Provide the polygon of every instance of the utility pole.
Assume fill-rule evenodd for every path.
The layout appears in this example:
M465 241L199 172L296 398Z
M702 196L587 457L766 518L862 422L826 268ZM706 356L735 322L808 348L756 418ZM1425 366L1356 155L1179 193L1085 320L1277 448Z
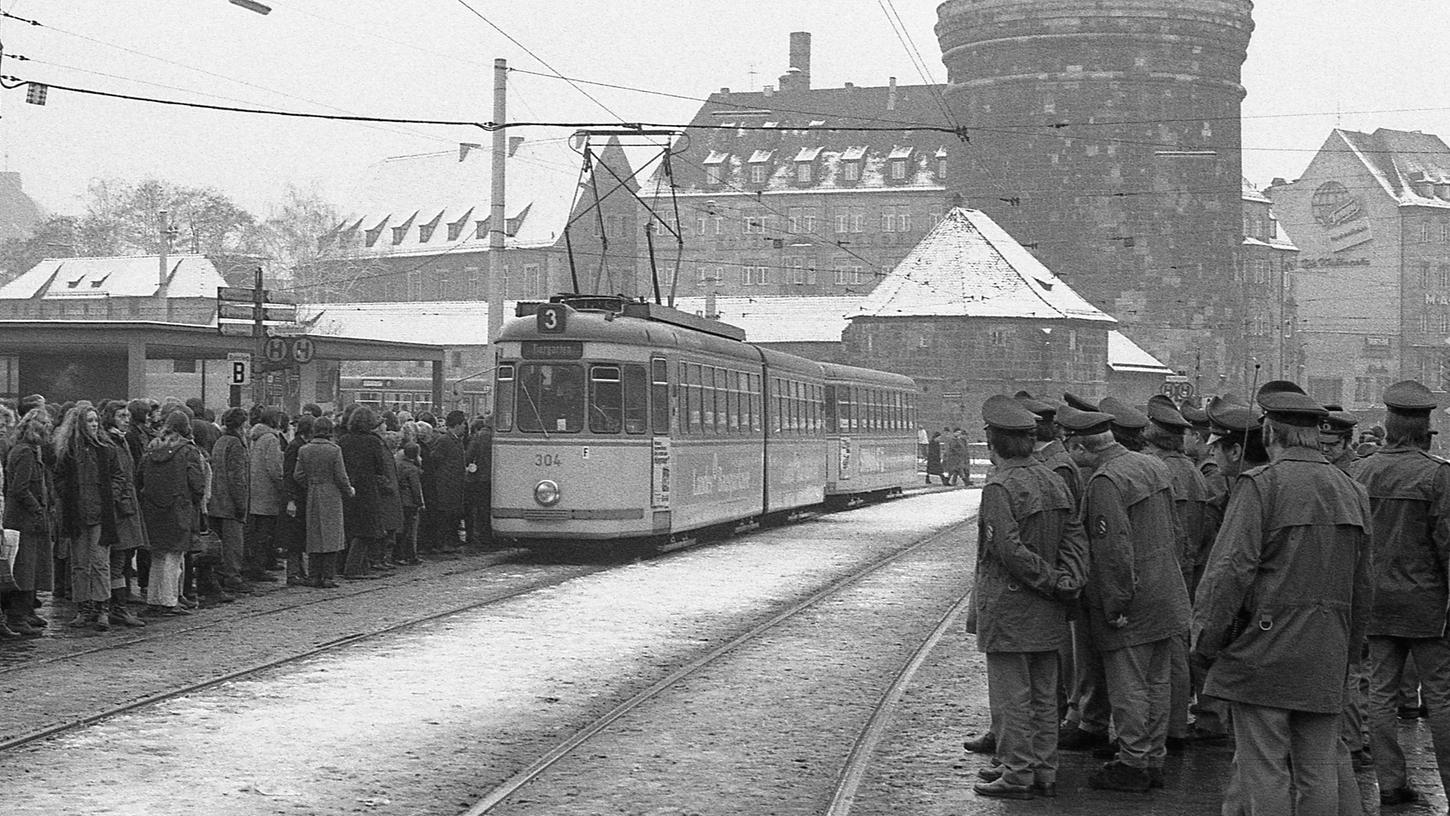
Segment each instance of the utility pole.
M491 209L489 219L487 299L488 311L487 336L488 344L493 347L501 331L503 319L504 295L506 220L505 196L506 192L505 169L507 154L507 135L502 126L506 121L506 97L507 61L500 58L494 61L494 88L493 123L497 126L492 135Z
M252 379L253 397L253 404L263 404L265 400L265 377L257 375L257 368L265 358L266 335L264 326L266 294L264 287L263 268L259 265L255 271L255 280L253 292L253 309L254 367Z

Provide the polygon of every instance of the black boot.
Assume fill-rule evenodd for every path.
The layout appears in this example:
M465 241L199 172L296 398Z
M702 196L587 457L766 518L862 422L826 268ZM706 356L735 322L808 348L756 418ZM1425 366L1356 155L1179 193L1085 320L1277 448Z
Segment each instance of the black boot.
M146 623L127 608L126 603L126 597L128 590L124 588L112 589L112 598L110 604L110 616L114 621L129 627L144 627Z

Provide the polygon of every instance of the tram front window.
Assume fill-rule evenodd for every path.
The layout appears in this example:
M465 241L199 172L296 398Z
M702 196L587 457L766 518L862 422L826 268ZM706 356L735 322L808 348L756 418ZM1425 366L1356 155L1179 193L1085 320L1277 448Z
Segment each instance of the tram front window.
M528 363L518 367L517 384L516 416L519 430L525 432L579 432L583 426L585 391L583 367L576 364L560 364Z

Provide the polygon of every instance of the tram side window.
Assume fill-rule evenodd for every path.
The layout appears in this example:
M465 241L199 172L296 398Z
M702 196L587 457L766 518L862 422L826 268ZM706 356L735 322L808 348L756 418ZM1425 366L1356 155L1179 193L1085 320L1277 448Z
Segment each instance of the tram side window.
M577 432L582 429L585 403L584 373L581 366L574 364L525 363L518 367L518 385L517 418L519 430L527 432Z
M749 374L752 430L758 433L764 430L764 413L762 397L762 375L756 374Z
M624 381L624 430L630 434L645 434L649 427L649 421L647 397L649 392L646 368L641 365L625 365L623 369Z
M681 364L686 370L685 382L688 424L687 429L689 433L699 433L701 428L701 403L700 366L695 364Z
M847 433L853 430L853 416L852 391L850 387L843 386L837 388L837 408L841 432Z
M837 418L836 396L837 392L836 386L826 385L824 391L825 401L824 412L826 429L828 433L834 433L838 431Z
M785 411L785 402L783 392L783 383L779 377L771 379L772 391L769 397L772 411L771 424L772 431L778 433L782 431Z
M728 429L731 434L738 434L740 430L740 376L738 372L731 370L723 371L725 377L727 398L727 421Z
M651 421L653 434L666 436L670 431L670 404L668 370L668 363L663 359L656 358L651 360Z
M709 366L703 366L701 372L703 413L702 418L702 429L708 433L714 433L716 418L716 397L713 368Z
M719 368L713 368L716 393L716 429L718 433L725 434L729 432L728 411L728 392L726 371Z
M820 385L813 386L814 396L812 403L813 407L814 423L813 430L818 433L824 431L824 386Z

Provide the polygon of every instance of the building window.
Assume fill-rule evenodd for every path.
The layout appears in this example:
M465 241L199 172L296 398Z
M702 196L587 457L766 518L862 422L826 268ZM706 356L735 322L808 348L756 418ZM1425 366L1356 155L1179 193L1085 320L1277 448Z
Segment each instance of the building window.
M707 185L718 185L723 182L722 164L711 164L705 166L705 180Z
M400 245L405 239L407 234L408 228L404 226L392 228L392 245Z
M1429 329L1429 317L1428 313L1422 313L1419 316L1419 331L1423 334L1428 333Z
M1007 344L1005 331L999 330L993 330L989 332L989 342L992 347L1005 347Z
M769 218L766 214L758 212L744 214L742 218L742 231L746 234L764 234L767 230L767 223Z
M425 224L419 226L419 243L427 243L431 238L436 228L436 224Z
M909 206L904 205L887 205L883 207L881 217L881 230L886 233L901 232L911 232L911 216Z
M1422 262L1419 268L1419 284L1420 288L1429 288L1431 283L1431 264L1427 262Z
M948 173L948 166L946 156L939 155L937 158L937 175L938 181L943 181L947 179Z
M1441 264L1437 269L1437 283L1439 288L1450 288L1450 266Z
M814 233L816 228L816 210L812 207L791 207L787 209L788 221L788 232L795 234L805 234Z
M1450 243L1450 222L1442 222L1440 231L1441 235L1440 240L1444 243Z
M863 268L859 261L846 258L838 258L834 264L835 280L836 285L850 285L862 283L862 274Z
M906 162L903 158L890 161L890 178L895 181L900 181L905 180L907 176L906 168Z
M447 226L447 241L457 241L461 233L463 222L459 222L449 223Z
M741 269L741 284L745 286L768 285L768 267L758 262L747 262Z
M813 257L797 256L791 256L786 258L784 262L786 282L798 285L815 285L817 281L816 261Z
M803 184L807 184L812 181L813 173L813 165L809 162L798 162L796 166L796 182Z
M848 161L842 164L843 181L854 182L859 181L861 166L859 161Z
M750 181L754 184L765 184L768 177L768 169L766 165L762 163L755 163L750 166Z
M1421 229L1420 240L1422 243L1426 243L1430 242L1430 236L1431 226L1430 222L1427 220L1421 223Z

